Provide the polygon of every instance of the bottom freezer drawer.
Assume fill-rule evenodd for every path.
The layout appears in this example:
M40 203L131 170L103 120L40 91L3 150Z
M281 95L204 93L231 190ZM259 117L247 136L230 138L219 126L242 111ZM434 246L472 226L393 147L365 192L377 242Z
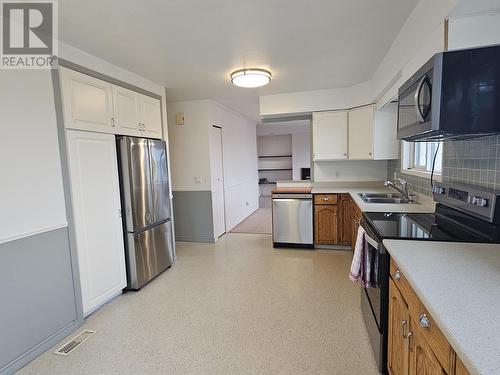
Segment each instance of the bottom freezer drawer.
M278 243L303 244L313 244L313 208L312 199L273 199L273 242Z
M128 289L139 289L152 279L172 265L173 261L173 252L171 226L171 221L167 221L143 232L136 234L129 232L127 242L127 269Z

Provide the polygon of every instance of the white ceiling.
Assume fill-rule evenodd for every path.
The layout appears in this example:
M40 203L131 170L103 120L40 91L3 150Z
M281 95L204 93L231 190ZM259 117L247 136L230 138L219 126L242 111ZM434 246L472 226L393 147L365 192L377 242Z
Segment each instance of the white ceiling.
M169 0L95 0L83 2L79 0L64 0L59 2L59 34L61 41L164 85L170 101L212 98L253 118L258 120L258 95L349 86L369 79L418 0ZM234 87L229 82L229 72L244 67L269 68L274 75L271 84L261 89L245 89Z

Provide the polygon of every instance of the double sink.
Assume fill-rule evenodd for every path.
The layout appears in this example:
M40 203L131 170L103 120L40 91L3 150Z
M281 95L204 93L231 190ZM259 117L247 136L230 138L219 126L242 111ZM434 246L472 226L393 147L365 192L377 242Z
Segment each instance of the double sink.
M397 193L357 193L363 201L367 203L390 204L416 204L416 202L408 200L403 198L401 194Z

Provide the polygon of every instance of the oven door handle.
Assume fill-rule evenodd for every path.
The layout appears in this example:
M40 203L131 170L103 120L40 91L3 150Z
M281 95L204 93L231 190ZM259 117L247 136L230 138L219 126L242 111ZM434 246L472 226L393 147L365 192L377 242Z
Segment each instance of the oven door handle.
M365 233L365 240L376 249L380 248L379 247L379 243L368 235L369 234Z

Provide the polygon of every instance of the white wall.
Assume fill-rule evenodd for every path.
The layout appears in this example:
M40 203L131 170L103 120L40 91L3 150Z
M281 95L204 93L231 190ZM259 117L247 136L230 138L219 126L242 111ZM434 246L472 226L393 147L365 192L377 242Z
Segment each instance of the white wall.
M354 181L382 181L386 179L387 175L387 161L383 160L384 161L349 161L327 162L314 162L314 182L331 182Z
M0 70L0 121L3 141L0 150L0 174L1 178L0 211L0 243L66 226L67 222L65 208L55 110L51 72L46 70Z
M299 114L305 114L317 111L340 109L345 109L369 103L372 101L372 92L369 82L364 82L350 87L289 93L260 96L260 114L262 118L271 117L279 117L280 115Z
M210 103L207 99L198 101L189 101L168 103L168 112L169 118L168 122L171 165L172 187L173 191L206 191L211 190L210 169L209 130L209 109ZM175 125L175 114L179 112L184 112L184 125ZM200 183L196 182L195 178L201 178Z
M222 128L223 157L224 169L225 209L226 231L229 231L258 208L258 189L256 127L256 122L214 101L210 101L208 126L216 125Z
M293 176L293 180L301 180L301 168L310 168L311 160L311 136L310 132L303 132L299 133L292 133L292 160Z
M496 44L500 44L500 9L497 9L493 12L487 12L484 14L477 14L458 17L451 17L449 20L449 33L448 46L449 50L456 49L474 47Z
M257 136L257 152L259 156L266 156L287 155L291 155L292 151L292 138L290 134L286 134L282 135L275 135Z

